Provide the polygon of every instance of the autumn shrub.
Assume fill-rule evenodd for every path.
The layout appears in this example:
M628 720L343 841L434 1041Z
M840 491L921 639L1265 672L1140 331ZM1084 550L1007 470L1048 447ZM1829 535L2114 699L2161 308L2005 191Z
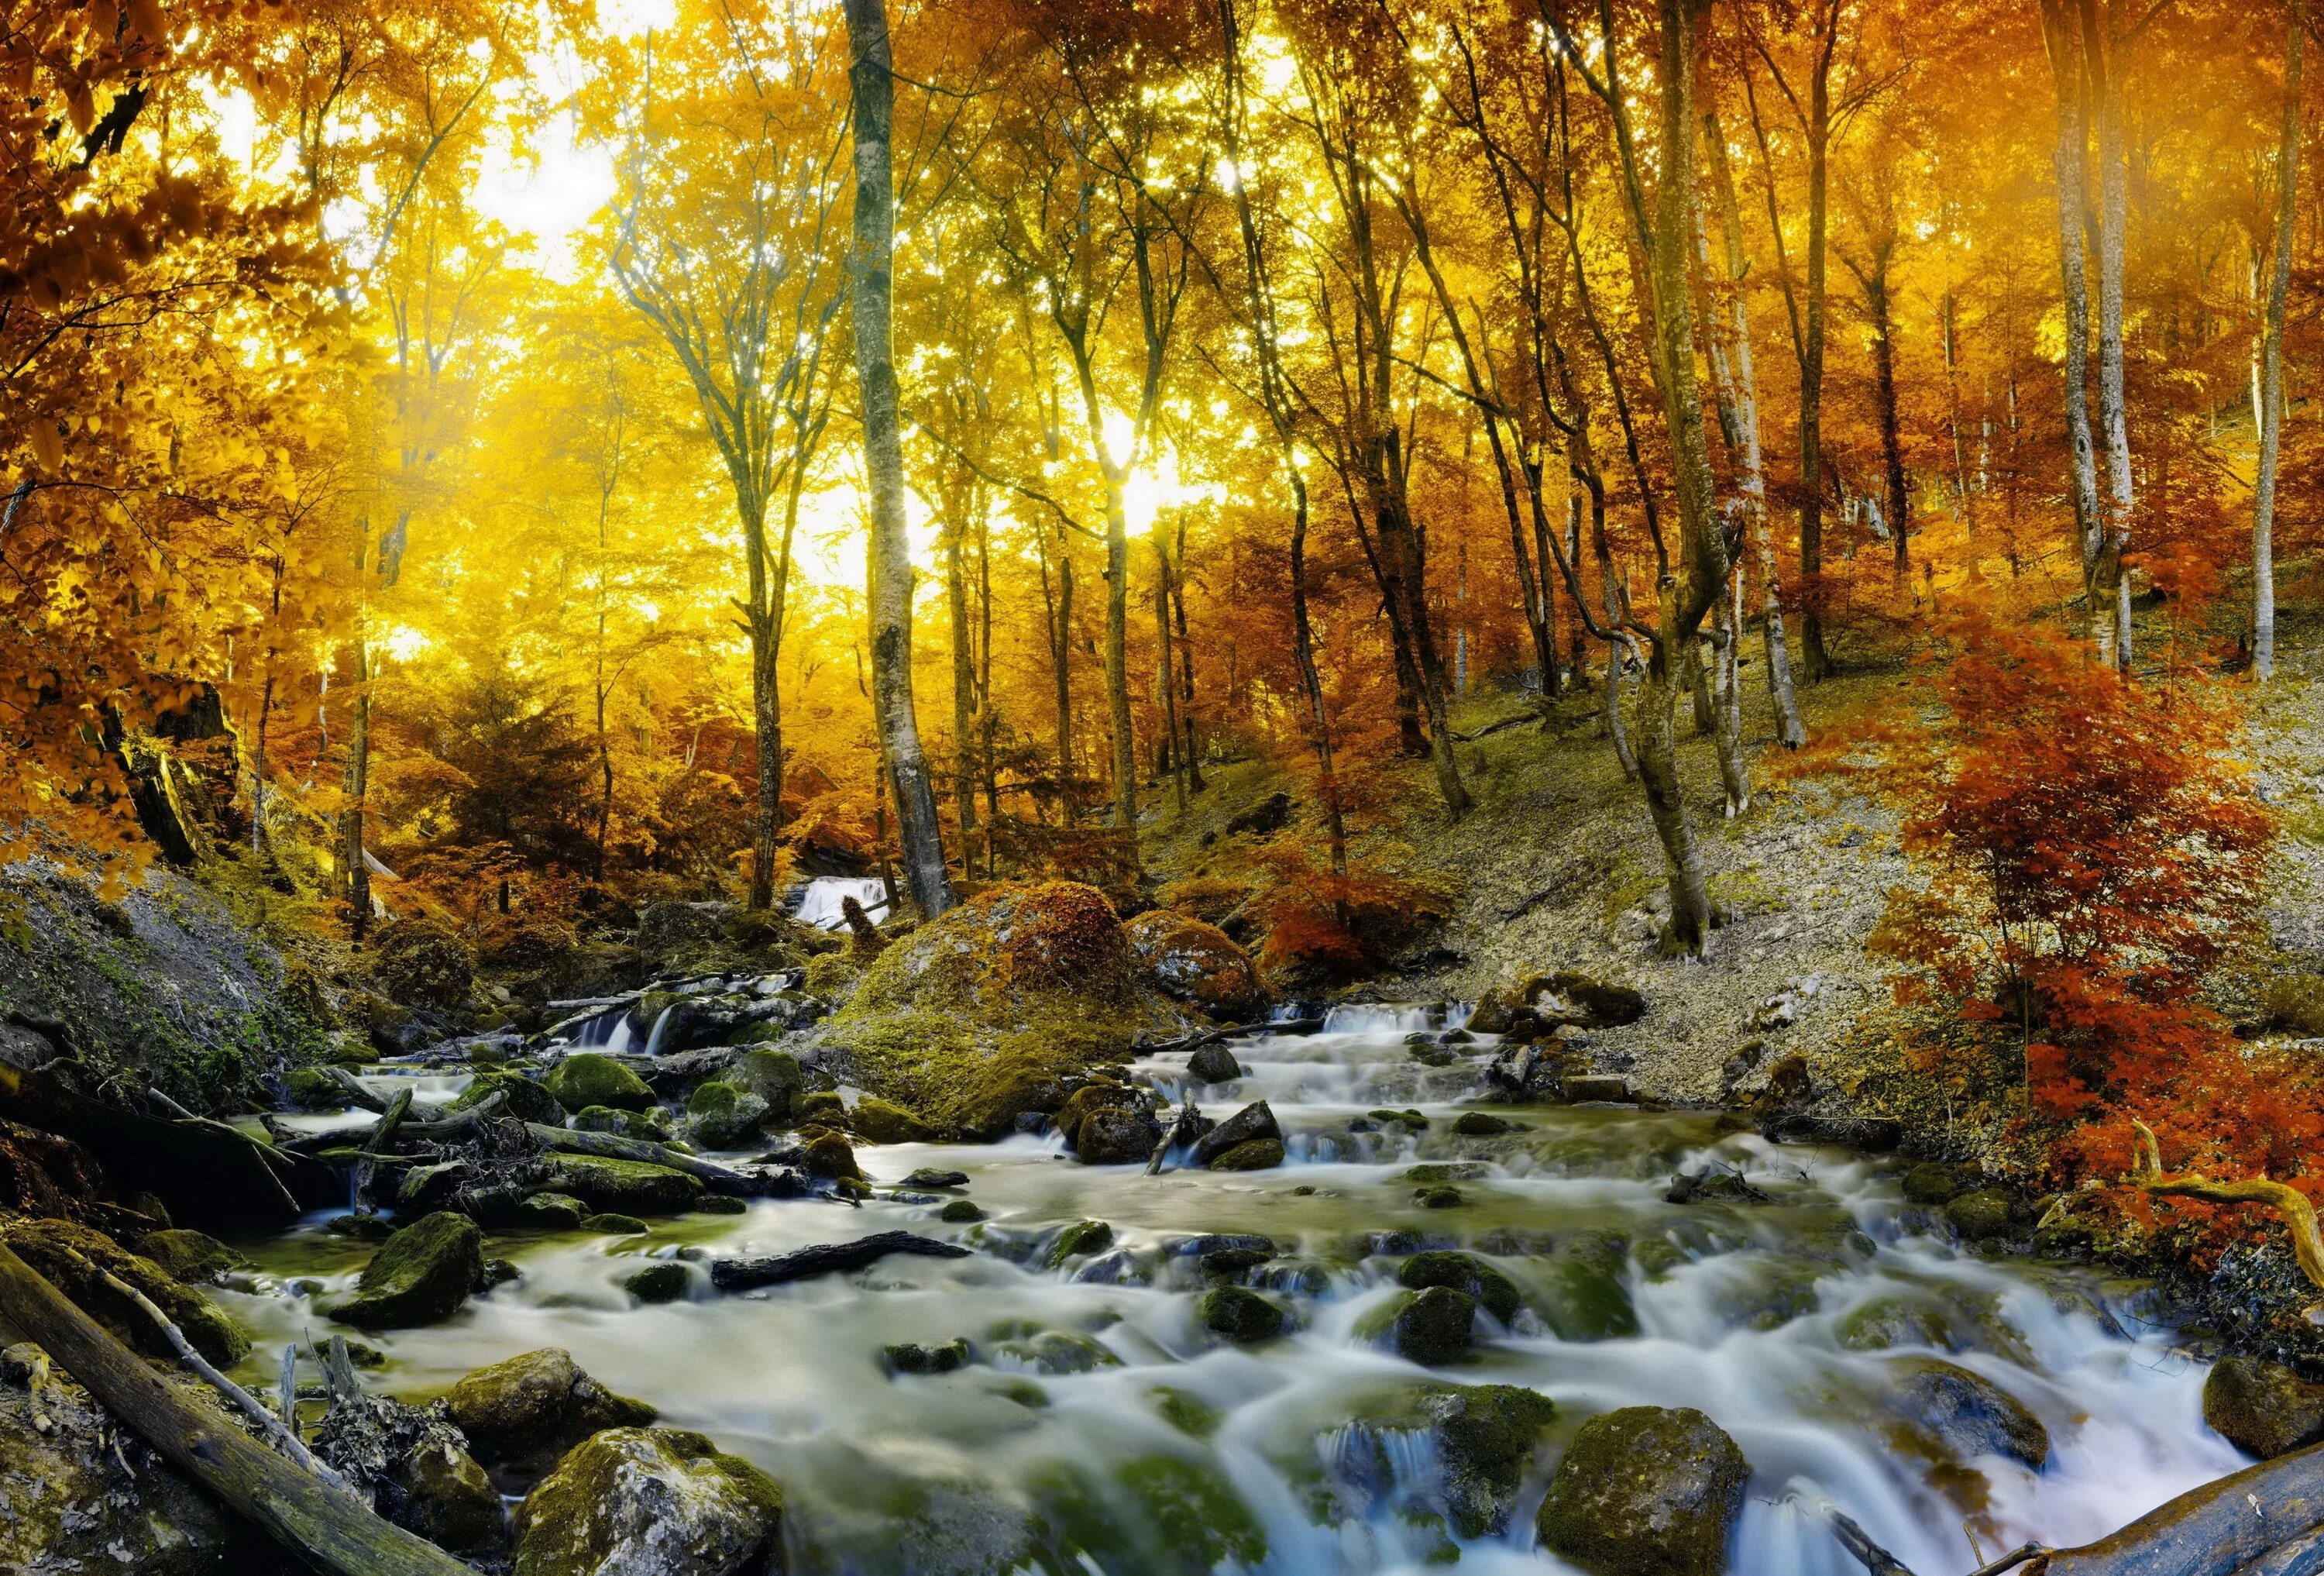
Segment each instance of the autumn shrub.
M1443 878L1409 874L1390 862L1396 851L1377 849L1371 860L1351 862L1346 874L1336 874L1305 848L1268 844L1257 847L1248 856L1252 866L1269 879L1248 901L1245 911L1264 934L1255 959L1263 978L1277 990L1318 989L1345 983L1379 971L1391 958L1431 933L1451 915L1454 892Z
M2048 630L1967 617L1948 625L1945 655L1924 667L1920 712L1849 730L1813 767L1875 788L1895 804L1918 882L1895 890L1872 947L1905 966L1896 983L1901 1004L1931 1009L1919 1049L1932 1067L1987 1088L2014 1072L2022 1121L2044 1138L2061 1176L2117 1176L2128 1169L2132 1117L2161 1133L2170 1165L2224 1175L2292 1169L2307 1140L2324 1129L2324 1102L2267 1055L2239 1044L2202 995L2207 975L2254 933L2273 822L2230 752L2237 709L2200 680L2126 684L2081 645Z

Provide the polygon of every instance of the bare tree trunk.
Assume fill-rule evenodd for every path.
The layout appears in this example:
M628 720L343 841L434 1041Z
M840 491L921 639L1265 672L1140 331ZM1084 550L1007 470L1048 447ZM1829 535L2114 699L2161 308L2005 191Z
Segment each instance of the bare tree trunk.
M2134 477L2126 420L2124 356L2124 276L2126 217L2126 174L2123 145L2125 78L2129 48L2123 0L2107 0L2103 37L2097 0L2081 0L2081 21L2088 67L2097 87L2097 143L2100 191L2098 245L2099 289L2100 410L2107 465L2105 529L2093 608L2094 621L2112 620L2112 630L2100 638L2102 654L2108 649L2120 672L2129 674L2132 658L2129 584L2123 560L2129 546L2135 510Z
M954 906L934 795L917 726L911 662L912 576L904 508L904 484L893 349L891 281L894 217L891 136L893 83L885 0L843 0L850 42L855 182L851 279L871 519L872 638L875 711L898 797L898 822L908 889L922 916L932 919Z
M1725 800L1725 813L1729 819L1745 812L1749 807L1750 791L1748 763L1743 746L1738 660L1740 646L1741 612L1741 574L1731 576L1729 594L1721 598L1716 613L1717 644L1714 651L1715 740Z
M2082 231L2084 137L2080 110L2080 51L2062 0L2041 0L2043 31L2052 72L2058 132L2053 152L2064 317L2064 405L2071 465L2070 488L2093 637L2105 641L2111 612L2102 613L2096 602L2103 535L2088 404L2089 299Z
M1157 700L1164 722L1160 743L1166 767L1171 777L1175 808L1183 816L1187 805L1187 791L1183 764L1174 667L1170 604L1171 571L1167 548L1158 530L1151 535L1157 570L1153 604L1156 623Z
M2287 28L2281 137L2278 154L2276 227L2263 347L2261 442L2255 499L2253 563L2254 591L2253 646L2254 672L2263 681L2272 677L2274 664L2275 621L2273 530L2283 410L2283 343L2289 281L2293 262L2302 88L2303 24L2296 11Z
M1883 458L1886 506L1893 539L1894 576L1899 586L1908 582L1910 571L1909 545L1910 487L1902 453L1889 275L1893 251L1886 244L1876 243L1873 257L1862 281L1872 326L1876 411Z
M973 835L976 826L976 726L977 697L974 631L971 622L963 547L964 521L955 518L948 522L945 539L946 582L952 645L954 807L963 880L972 880L974 873Z
M1072 609L1074 585L1069 549L1061 528L1055 591L1050 580L1046 536L1036 537L1042 552L1042 580L1051 659L1060 823L1072 825L1078 815L1073 788L1073 738L1070 670Z
M753 714L758 788L753 826L752 870L747 907L760 911L772 907L773 875L781 821L780 803L784 769L779 679L779 640L771 625L754 616L751 631Z
M345 867L343 888L350 907L350 935L359 946L369 930L372 905L364 825L368 777L371 666L365 613L358 607L353 638L353 659L355 690L342 787L346 805L340 816L340 856ZM356 552L357 581L367 592L372 575L372 537L367 518L358 524Z
M1185 599L1185 517L1182 511L1177 526L1177 555L1171 570L1168 588L1176 616L1176 643L1182 686L1180 712L1184 735L1184 756L1187 791L1198 795L1207 787L1200 768L1201 746L1198 723L1193 646L1189 639Z
M1746 533L1758 563L1765 649L1778 742L1786 749L1798 749L1807 741L1791 670L1783 599L1766 503L1757 399L1756 375L1748 300L1741 287L1750 267L1725 139L1713 109L1703 116L1704 140L1715 197L1720 205L1729 296L1738 452L1738 485L1744 504Z
M1121 483L1108 465L1106 482L1107 538L1107 594L1103 665L1111 744L1111 762L1114 795L1112 825L1124 834L1132 862L1137 860L1138 789L1127 661L1128 531L1126 505ZM1093 433L1099 419L1093 394L1092 413Z
M1823 492L1821 420L1826 336L1830 117L1828 69L1819 69L1812 77L1810 106L1805 324L1800 369L1798 531L1802 574L1808 589L1802 623L1803 656L1811 681L1831 677L1832 670L1822 620L1822 522Z

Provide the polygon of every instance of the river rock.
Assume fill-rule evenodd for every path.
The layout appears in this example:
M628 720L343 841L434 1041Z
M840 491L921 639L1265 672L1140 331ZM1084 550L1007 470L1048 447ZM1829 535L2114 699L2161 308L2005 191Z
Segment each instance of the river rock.
M255 1268L251 1258L206 1233L184 1229L168 1229L145 1234L134 1243L137 1253L155 1263L174 1278L188 1284L214 1283L231 1273Z
M691 1207L704 1191L703 1184L691 1175L653 1164L598 1156L559 1152L547 1157L542 1182L546 1189L576 1196L596 1212L648 1214L679 1213Z
M1112 1246L1114 1239L1112 1228L1108 1222L1099 1220L1084 1220L1063 1228L1050 1246L1044 1261L1047 1267L1057 1268L1072 1257L1102 1252Z
M1463 1112L1454 1119L1451 1129L1457 1135L1472 1137L1497 1136L1516 1130L1519 1125L1489 1112L1471 1111Z
M1243 1070L1232 1052L1223 1044L1214 1042L1198 1047L1190 1055L1187 1065L1188 1076L1196 1083L1216 1085L1243 1077Z
M948 1342L933 1346L912 1343L897 1343L882 1347L883 1360L891 1373L908 1375L929 1375L955 1371L968 1364L973 1355L965 1338L955 1338Z
M1537 1516L1536 1532L1545 1548L1599 1576L1720 1576L1726 1567L1726 1546L1741 1511L1750 1468L1732 1438L1697 1409L1632 1406L1600 1415L1583 1424L1561 1460Z
M1354 1332L1360 1341L1386 1343L1408 1360L1433 1367L1458 1360L1469 1350L1478 1300L1464 1291L1435 1285L1418 1291L1401 1291L1367 1313L1357 1323Z
M674 1135L670 1115L659 1105L641 1111L622 1110L609 1106L588 1106L573 1114L567 1125L577 1131L600 1132L659 1143L668 1143Z
M1248 1289L1231 1286L1216 1287L1205 1294L1198 1304L1198 1315L1205 1328L1232 1343L1246 1344L1272 1339L1285 1332L1290 1323L1288 1314L1275 1303Z
M1251 1171L1274 1168L1282 1165L1286 1157L1285 1146L1279 1138L1258 1138L1235 1145L1214 1157L1209 1163L1209 1169L1222 1171Z
M828 1181L862 1180L863 1175L852 1146L844 1134L826 1131L816 1135L806 1144L799 1159L800 1166L808 1175Z
M525 1499L516 1513L515 1576L768 1576L781 1570L782 1492L751 1463L723 1452L704 1434L674 1429L622 1427L597 1433L572 1450Z
M288 1569L288 1561L267 1561L264 1543L124 1428L39 1347L26 1342L0 1350L0 1571L32 1572L100 1571L125 1576L180 1576L198 1571L273 1571ZM216 1411L207 1391L172 1378L166 1381L204 1413Z
M610 1391L579 1369L568 1350L550 1347L525 1353L467 1374L445 1396L449 1414L480 1459L495 1463L546 1461L603 1429L643 1427L656 1420L654 1407Z
M106 1273L119 1278L158 1305L203 1357L221 1369L230 1369L250 1351L248 1336L200 1292L180 1282L152 1260L129 1252L93 1229L60 1219L0 1223L0 1236L29 1265L124 1343L147 1356L175 1364L179 1356L148 1313L104 1281Z
M1360 1415L1346 1432L1334 1431L1325 1454L1332 1474L1376 1504L1401 1487L1391 1436L1425 1433L1434 1449L1443 1477L1425 1490L1456 1534L1468 1539L1505 1534L1542 1438L1556 1411L1552 1400L1528 1388L1508 1385L1453 1386L1432 1384L1416 1387Z
M1167 908L1154 908L1137 916L1126 924L1126 935L1148 978L1162 994L1216 1018L1243 1020L1263 1008L1266 997L1250 955L1226 934L1211 925Z
M1904 1175L1901 1184L1904 1199L1909 1203L1931 1206L1943 1206L1964 1190L1960 1173L1953 1166L1935 1162L1925 1162L1914 1166Z
M1163 1138L1160 1125L1149 1112L1117 1107L1104 1107L1090 1112L1080 1124L1075 1148L1077 1159L1087 1165L1115 1165L1145 1163Z
M2203 1393L2204 1422L2246 1453L2268 1461L2324 1438L2324 1387L2308 1383L2284 1365L2253 1358L2231 1357L2218 1361L2208 1375Z
M2011 1227L2012 1205L2009 1194L1997 1188L1978 1189L1952 1198L1944 1207L1945 1217L1964 1240L1973 1242L2006 1235Z
M1207 1166L1229 1151L1245 1144L1264 1139L1282 1140L1282 1132L1267 1101L1263 1100L1248 1104L1205 1134L1197 1143L1193 1156L1197 1165Z
M1435 1250L1416 1253L1397 1265L1398 1284L1416 1291L1443 1286L1466 1294L1504 1325L1515 1319L1523 1304L1517 1286L1499 1269L1466 1252Z
M1637 1022L1646 1009L1642 994L1633 988L1604 982L1579 972L1561 972L1529 977L1481 996L1464 1027L1471 1032L1504 1035L1523 1038L1544 1038L1566 1027L1591 1029L1622 1027Z
M755 1046L744 1053L729 1075L727 1081L768 1102L770 1121L782 1122L793 1120L799 1099L807 1091L807 1077L794 1054L765 1046Z
M437 1212L399 1230L383 1244L362 1273L355 1294L330 1311L335 1320L364 1329L393 1329L429 1324L449 1317L472 1292L481 1289L485 1278L481 1230L471 1219L448 1212Z
M1927 1357L1890 1359L1890 1400L1903 1417L1932 1436L1959 1461L1987 1453L2008 1457L2039 1471L2051 1452L2047 1429L2031 1411L1995 1383L1955 1364Z
M689 1282L688 1273L684 1264L672 1260L664 1260L650 1264L626 1276L621 1283L628 1293L645 1304L662 1304L683 1300L687 1294Z
M545 1191L529 1195L518 1207L517 1224L549 1230L576 1230L590 1212L583 1201L569 1194Z
M906 1176L900 1185L914 1189L935 1188L953 1189L965 1187L971 1180L966 1173L954 1169L918 1167Z
M347 1476L383 1517L444 1548L469 1553L496 1553L506 1533L503 1500L486 1473L468 1452L465 1437L452 1422L441 1399L418 1408L381 1396L341 1395L320 1423L313 1442L316 1456Z
M1097 1111L1107 1109L1144 1110L1148 1102L1144 1092L1108 1078L1100 1078L1077 1088L1056 1110L1051 1123L1069 1147L1078 1147L1081 1125Z
M924 1142L934 1136L931 1129L909 1111L900 1106L874 1096L864 1096L846 1113L849 1130L867 1141L878 1144Z
M501 1114L521 1120L553 1126L563 1124L567 1109L545 1084L513 1072L479 1073L446 1109L448 1115L468 1110L495 1092L505 1096Z
M751 1147L770 1120L773 1111L765 1099L724 1081L710 1081L697 1086L687 1101L687 1130L696 1143L707 1149L733 1149Z
M604 1105L623 1110L641 1111L656 1103L652 1091L636 1073L611 1056L584 1051L566 1057L547 1077L546 1089L567 1111L577 1111L592 1105Z

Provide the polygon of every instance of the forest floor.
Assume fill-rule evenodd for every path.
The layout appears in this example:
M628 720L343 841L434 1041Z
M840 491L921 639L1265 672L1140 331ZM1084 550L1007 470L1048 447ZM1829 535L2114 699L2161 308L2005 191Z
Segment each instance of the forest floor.
M1640 989L1649 1007L1640 1022L1574 1040L1600 1071L1626 1073L1643 1096L1696 1104L1748 1094L1776 1063L1804 1055L1819 1092L1848 1106L1868 1078L1885 1097L1898 1070L1891 961L1867 951L1893 889L1912 880L1891 809L1821 781L1786 779L1758 660L1743 668L1754 797L1746 814L1725 818L1711 743L1680 715L1682 771L1714 900L1726 916L1702 961L1662 959L1655 945L1665 907L1663 859L1637 785L1625 779L1603 731L1599 692L1568 692L1547 731L1531 720L1529 696L1472 694L1455 714L1460 762L1477 804L1457 821L1445 816L1425 762L1401 769L1389 808L1357 846L1402 844L1413 870L1439 873L1459 892L1451 921L1407 970L1360 987L1357 999L1465 999L1526 975L1570 969ZM2324 913L2315 901L2324 860L2324 630L2290 635L2276 681L2250 700L2245 743L2257 790L2280 811L2283 834L2268 917L2272 944L2217 982L2216 1003L2236 1022L2254 1020L2272 979L2324 972ZM1146 835L1148 866L1164 878L1232 872L1248 840L1225 834L1230 818L1278 789L1302 799L1285 836L1321 837L1298 781L1260 762L1222 767L1183 814L1165 806ZM1801 689L1812 736L1917 699L1914 676L1897 661ZM1476 738L1495 723L1523 713L1529 720Z

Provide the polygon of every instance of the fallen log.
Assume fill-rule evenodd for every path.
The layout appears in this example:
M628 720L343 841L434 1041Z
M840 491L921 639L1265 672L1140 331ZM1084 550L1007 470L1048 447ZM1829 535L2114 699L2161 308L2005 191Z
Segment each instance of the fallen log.
M862 1269L891 1254L951 1258L971 1257L968 1248L901 1230L891 1230L844 1244L821 1244L763 1258L715 1260L710 1267L713 1284L721 1290L742 1290Z
M1189 1052L1207 1045L1241 1037L1251 1037L1277 1034L1300 1034L1312 1033L1321 1029L1325 1020L1316 1018L1286 1020L1244 1026L1231 1026L1201 1033L1176 1040L1136 1047L1139 1055L1151 1055Z
M7 1248L0 1243L0 1314L32 1341L151 1447L234 1510L250 1519L317 1570L343 1576L472 1576L467 1566L420 1538L384 1521L349 1492L301 1470L186 1396L106 1332Z
M364 1086L352 1073L343 1066L331 1065L323 1070L350 1103L376 1114L385 1112L387 1102Z
M764 1178L722 1166L657 1143L608 1133L590 1132L526 1122L527 1132L548 1147L660 1166L698 1177L715 1191L746 1197L766 1194L770 1185Z
M498 1115L507 1103L509 1098L504 1092L495 1092L473 1106L450 1116L429 1121L405 1120L399 1129L401 1137L416 1140L438 1142L463 1138L474 1132L480 1122Z
M2324 1446L2319 1444L2217 1479L2169 1502L2098 1543L2051 1553L2029 1567L2029 1576L2246 1576L2250 1567L2268 1570L2266 1562L2286 1545L2305 1538L2324 1524ZM2284 1576L2307 1566L2283 1567Z
M361 1149L362 1157L356 1165L353 1192L358 1208L368 1208L369 1191L380 1159L386 1152L399 1128L410 1112L413 1098L412 1090L400 1090Z

